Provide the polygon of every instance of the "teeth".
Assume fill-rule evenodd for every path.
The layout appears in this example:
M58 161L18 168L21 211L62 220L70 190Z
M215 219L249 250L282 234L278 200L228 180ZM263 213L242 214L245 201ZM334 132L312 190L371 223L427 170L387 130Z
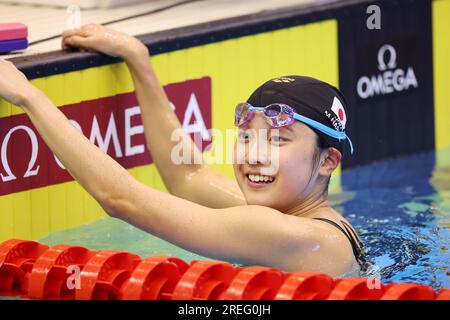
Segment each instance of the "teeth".
M257 175L249 174L248 177L250 181L255 182L272 182L274 179L274 177L266 176Z

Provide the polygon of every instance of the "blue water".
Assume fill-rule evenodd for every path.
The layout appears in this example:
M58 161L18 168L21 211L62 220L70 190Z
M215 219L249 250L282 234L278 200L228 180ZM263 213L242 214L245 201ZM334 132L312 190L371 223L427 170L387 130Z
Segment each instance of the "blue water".
M382 161L342 172L342 191L330 194L330 203L350 221L360 234L369 260L372 266L363 276L378 277L383 283L396 282L412 282L430 285L436 290L450 285L450 149L438 153L432 152ZM117 219L105 218L95 223L52 234L40 241L50 245L61 244L81 245L93 250L110 249L133 252L145 257L155 255L164 255L177 256L188 262L195 259L206 259L146 233ZM441 159L437 165L437 158Z

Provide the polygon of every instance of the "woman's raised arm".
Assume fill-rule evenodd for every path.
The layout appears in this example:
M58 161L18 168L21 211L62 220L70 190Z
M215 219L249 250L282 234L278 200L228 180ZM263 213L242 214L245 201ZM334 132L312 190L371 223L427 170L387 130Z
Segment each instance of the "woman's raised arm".
M3 98L17 106L21 107L28 116L39 133L48 146L60 160L72 176L108 211L107 205L110 197L114 197L118 193L122 192L124 186L117 183L119 181L128 181L132 176L123 167L93 144L71 124L67 118L51 101L44 93L32 85L26 78L11 62L0 59L0 98Z
M236 182L215 171L204 163L202 154L197 148L188 134L184 132L180 123L174 112L171 108L167 97L156 75L150 62L148 49L137 39L128 35L95 24L85 26L81 29L72 30L64 32L62 41L63 47L72 46L99 51L109 55L123 57L130 71L133 80L137 98L140 106L147 146L151 153L155 164L168 190L172 194L208 207L221 208L245 204L244 198ZM190 150L191 158L190 164L175 164L171 157L171 151L180 141L184 144L183 150ZM177 141L171 141L172 133L177 130L181 139Z

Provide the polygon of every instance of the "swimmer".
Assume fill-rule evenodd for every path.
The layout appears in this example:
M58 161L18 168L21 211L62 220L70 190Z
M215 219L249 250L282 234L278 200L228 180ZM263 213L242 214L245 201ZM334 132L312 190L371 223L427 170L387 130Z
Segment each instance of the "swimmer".
M364 257L359 238L349 222L331 207L328 201L328 185L332 173L339 165L344 144L351 146L351 142L345 133L345 99L336 87L315 79L298 76L289 76L269 80L256 89L247 101L237 104L234 123L238 128L238 135L234 146L235 150L242 149L242 159L233 164L236 181L223 176L202 161L202 155L188 134L184 133L183 142L192 152L192 164L175 164L171 159L171 152L177 142L171 141L171 133L182 128L152 67L147 47L136 38L96 24L90 24L78 29L65 31L62 35L62 49L72 47L122 58L130 70L141 112L147 146L169 193L162 192L137 181L130 173L81 134L43 92L33 86L11 62L0 60L0 97L22 108L44 140L68 171L96 200L110 216L121 219L154 235L200 255L237 264L271 266L287 272L305 271L326 273L335 276L356 272L364 265ZM253 153L254 145L270 144L269 152ZM276 171L271 155L278 153Z

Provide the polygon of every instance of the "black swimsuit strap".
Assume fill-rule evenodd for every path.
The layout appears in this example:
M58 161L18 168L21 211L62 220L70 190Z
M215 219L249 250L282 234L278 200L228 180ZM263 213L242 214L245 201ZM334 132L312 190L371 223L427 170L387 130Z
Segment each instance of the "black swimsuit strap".
M361 241L359 237L353 229L354 228L351 228L349 224L348 224L344 221L341 220L342 223L348 232L352 234L358 243L360 247L363 247L363 243Z
M356 260L363 270L364 269L366 268L366 262L363 250L362 249L362 242L358 239L360 238L356 237L356 241L351 235L352 233L355 234L353 230L350 233L351 228L347 228L347 224L343 224L346 230L343 229L340 225L333 221L325 218L314 218L312 219L319 220L320 220L328 223L334 226L340 230L346 237L349 241L352 247L352 250L354 254Z

